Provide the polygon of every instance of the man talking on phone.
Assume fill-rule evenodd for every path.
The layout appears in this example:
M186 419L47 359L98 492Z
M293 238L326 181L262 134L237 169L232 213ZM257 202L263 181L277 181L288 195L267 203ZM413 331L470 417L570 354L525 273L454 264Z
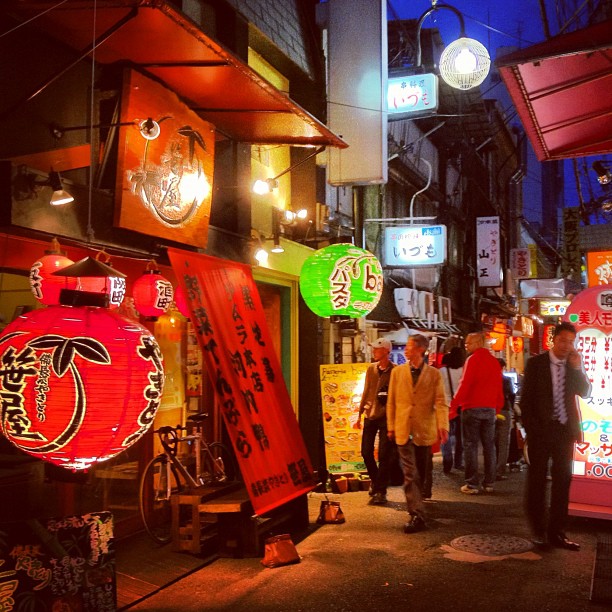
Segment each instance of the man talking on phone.
M581 357L574 347L576 330L572 324L563 322L554 327L551 350L530 359L527 364L520 399L521 418L526 431L529 448L529 464L526 507L535 545L543 547L548 545L575 551L579 550L579 544L568 539L564 532L568 511L574 444L582 439L582 435L577 396L588 397L591 386L583 367ZM547 470L550 457L552 458L550 508L547 522L546 501Z

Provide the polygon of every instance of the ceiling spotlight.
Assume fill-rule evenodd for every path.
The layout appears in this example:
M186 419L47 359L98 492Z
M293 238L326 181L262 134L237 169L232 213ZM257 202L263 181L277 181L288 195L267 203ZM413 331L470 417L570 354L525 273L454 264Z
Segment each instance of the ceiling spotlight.
M307 218L308 216L308 211L305 209L299 209L295 214L298 219L303 220Z
M267 179L263 180L256 180L253 185L252 190L255 194L260 195L264 195L270 193L275 189L278 188L278 181L274 179Z
M280 240L277 236L276 238L275 236L273 245L270 249L272 253L281 253L285 252L283 247L280 243Z
M608 185L612 180L612 175L602 162L598 161L592 163L592 169L596 172L597 176L598 183L601 185Z

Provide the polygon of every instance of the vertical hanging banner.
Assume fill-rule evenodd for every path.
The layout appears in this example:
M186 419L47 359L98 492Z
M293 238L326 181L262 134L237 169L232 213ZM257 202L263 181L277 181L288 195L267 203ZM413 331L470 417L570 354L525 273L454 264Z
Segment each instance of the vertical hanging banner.
M579 239L580 213L578 207L568 207L563 209L563 245L561 265L560 268L562 276L580 282L582 260Z
M501 285L500 272L500 247L499 216L492 216L488 217L476 217L477 264L478 284L481 287L497 287Z
M249 266L200 254L188 253L169 248L168 253L180 286L186 295L191 317L208 372L256 514L263 514L313 489L315 485L312 468L274 349L259 295Z
M510 250L511 268L514 279L522 279L529 278L531 273L530 252L529 248L515 248Z

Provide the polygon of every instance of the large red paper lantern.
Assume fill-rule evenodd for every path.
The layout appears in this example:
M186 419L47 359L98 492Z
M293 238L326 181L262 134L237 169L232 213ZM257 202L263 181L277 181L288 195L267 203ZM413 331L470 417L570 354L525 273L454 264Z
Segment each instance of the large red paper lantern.
M74 278L63 277L54 275L54 273L75 263L61 252L59 242L53 238L51 249L45 252L46 253L31 266L29 278L31 290L37 300L41 303L47 305L55 305L59 304L59 295L62 288L73 289L76 287L77 280Z
M25 452L38 458L72 470L86 469L95 463L112 458L135 443L151 425L161 400L164 378L161 352L154 338L146 328L104 308L85 306L51 306L22 315L6 327L0 338L0 369L1 431L8 440Z
M134 282L132 293L136 308L144 318L157 318L166 312L173 300L173 288L171 283L160 274L158 270L150 269L152 270L146 270L144 274Z

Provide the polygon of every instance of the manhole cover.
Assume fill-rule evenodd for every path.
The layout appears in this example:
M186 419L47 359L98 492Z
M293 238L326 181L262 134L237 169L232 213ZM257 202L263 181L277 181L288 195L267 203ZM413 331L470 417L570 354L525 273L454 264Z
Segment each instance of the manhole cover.
M484 534L472 534L459 537L450 542L451 546L456 549L465 552L469 552L489 556L499 556L522 553L530 550L534 547L531 542L525 539L513 536Z

